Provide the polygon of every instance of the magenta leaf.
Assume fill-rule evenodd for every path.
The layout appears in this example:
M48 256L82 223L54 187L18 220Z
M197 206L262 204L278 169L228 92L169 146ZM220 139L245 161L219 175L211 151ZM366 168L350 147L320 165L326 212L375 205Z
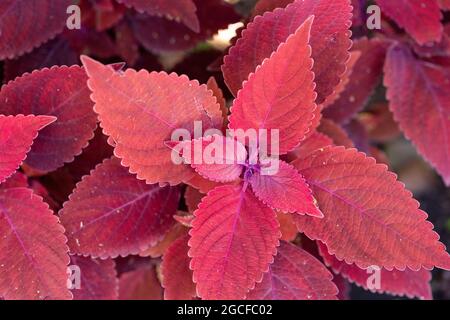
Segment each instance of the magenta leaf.
M271 208L285 212L304 214L321 218L324 216L317 205L317 201L315 200L309 187L305 180L298 172L295 168L283 161L279 161L279 169L277 173L273 175L263 175L258 172L254 173L250 179L250 183L254 192L260 200Z
M247 159L247 152L244 146L238 141L232 138L219 135L214 135L203 138L179 143L174 148L174 150L179 150L186 163L191 165L200 175L207 179L218 182L228 182L233 181L239 178L242 172Z

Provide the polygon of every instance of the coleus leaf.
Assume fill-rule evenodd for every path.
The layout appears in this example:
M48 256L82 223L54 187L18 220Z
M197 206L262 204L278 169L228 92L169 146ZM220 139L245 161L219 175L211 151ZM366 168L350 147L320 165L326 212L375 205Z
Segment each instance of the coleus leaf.
M119 283L119 300L162 300L163 296L163 290L156 275L155 268L151 266L141 266L135 270L124 273L120 276Z
M342 147L331 147L318 151L306 159L299 159L292 163L306 179L324 215L324 219L317 219L305 216L294 215L299 232L304 232L310 239L323 241L327 246L330 253L350 264L354 263L362 269L374 265L391 270L395 268L402 271L407 267L413 270L418 270L423 267L429 269L435 266L445 269L450 269L450 258L443 244L438 241L439 237L433 230L433 225L426 220L427 214L418 208L419 204L397 179L393 173L388 172L385 165L377 164L373 158L369 158L353 149L346 149Z
M307 138L295 149L289 155L294 156L294 158L303 158L308 156L317 150L334 144L332 139L326 135L322 133L316 131Z
M354 143L350 138L347 132L338 124L331 120L327 119L322 119L319 127L318 128L318 132L324 134L328 137L331 138L333 143L338 146L344 146L348 148L354 147Z
M285 154L297 146L304 138L310 128L316 106L314 102L316 97L314 90L314 75L311 69L314 61L310 58L311 50L309 43L311 27L314 19L310 17L297 30L294 34L289 37L285 43L281 44L275 53L261 64L244 84L232 106L229 125L230 129L268 129L268 144L272 145L271 136L272 129L279 130L279 154Z
M323 112L324 117L331 119L339 123L347 123L357 112L361 111L368 101L371 95L380 81L383 69L387 47L387 42L376 38L372 39L362 38L354 42L353 50L360 52L360 57L355 63L347 84L336 100L326 108Z
M328 253L327 247L323 243L318 242L319 253L324 260L325 264L331 268L335 272L352 282L370 291L380 293L387 293L395 295L406 296L411 298L416 297L429 300L432 299L430 283L431 277L431 272L424 269L418 271L414 271L407 269L403 271L395 270L389 271L385 269L379 270L380 287L377 287L376 284L369 286L369 278L376 270L368 271L346 263L337 259Z
M72 253L104 258L136 254L156 244L172 226L175 222L172 217L176 211L179 199L179 192L177 188L167 187L161 188L156 185L148 185L139 180L124 167L120 166L120 160L116 158L106 160L80 182L61 210L60 214L62 223L66 228L69 241L68 243Z
M416 59L408 48L401 45L395 45L389 50L385 67L385 85L388 89L387 96L390 103L389 107L405 136L411 140L421 155L433 165L443 178L446 184L450 186L450 120L448 116L450 109L450 84L449 80L450 74L450 69Z
M440 21L442 16L437 0L399 0L395 1L387 0L376 0L376 1L384 13L395 21L398 25L406 30L419 44L423 45L429 42L439 42L442 36L443 27Z
M338 290L332 280L333 276L323 264L310 254L301 248L287 242L282 241L275 258L274 263L270 265L269 270L264 276L262 282L257 284L254 290L250 292L248 298L252 300L336 300Z
M40 197L33 194L31 190L23 188L0 189L0 233L2 237L0 244L0 296L8 300L49 299L71 299L72 296L67 287L67 266L69 262L68 249L66 245L67 240L64 234L64 229L58 222L57 218Z
M263 274L273 260L279 241L280 234L275 212L261 203L248 188L244 190L242 185L234 186L226 186L218 187L208 193L194 213L195 218L192 224L189 255L192 259L190 267L193 271L193 279L196 284L198 296L204 299L243 299L249 290L253 288L257 282L261 281Z
M192 213L196 210L198 205L201 201L201 200L205 195L198 190L190 186L189 185L186 189L186 190L184 195L186 204L187 207L189 212Z
M6 116L0 115L0 183L13 174L18 168L26 157L31 148L33 141L38 135L38 131L57 120L56 118L51 116L36 116L32 115L26 116L21 115L15 116Z
M0 189L21 188L27 188L29 187L28 180L27 176L19 171L16 171L16 172L0 184Z
M251 73L267 58L271 55L273 51L301 26L311 15L315 16L311 31L312 58L314 59L314 69L318 104L322 103L327 96L331 94L340 81L340 76L345 72L345 64L349 57L348 50L351 45L349 28L351 24L351 8L349 0L298 0L283 9L278 9L255 18L242 33L242 36L230 50L229 55L224 58L224 64L222 68L226 82L232 93L236 96L238 91Z
M5 83L22 75L26 72L32 72L33 70L40 69L47 67L49 68L55 65L60 65L58 66L66 65L70 66L79 63L79 58L76 51L71 46L69 42L63 36L58 36L58 37L50 41L29 53L12 60L6 60L4 63L4 81Z
M54 37L63 30L67 17L66 11L69 6L73 4L73 0L60 0L56 1L40 0L3 0L0 4L0 31L0 42L2 45L0 48L0 60L11 59L31 51L36 47Z
M263 175L258 172L254 173L249 180L255 195L265 204L274 209L289 213L293 213L304 214L316 217L322 218L323 215L318 206L307 183L295 168L283 161L279 161L278 173L271 175Z
M213 76L211 76L208 80L207 85L208 89L212 91L214 96L215 96L220 106L220 110L222 111L222 115L224 120L224 124L223 126L224 130L227 127L228 123L228 109L226 105L226 101L224 97L224 94L222 90Z
M288 5L295 1L293 0L259 0L256 4L253 10L252 15L254 17L259 15L263 15L266 12L275 10L277 8L284 8Z
M162 17L150 16L146 14L137 14L131 17L130 22L136 38L141 44L145 48L149 51L158 53L162 52L177 51L181 51L193 48L199 43L206 40L214 35L219 29L226 29L228 25L239 21L240 18L230 4L222 0L193 0L197 8L197 15L200 25L199 32L195 32L185 25ZM213 16L210 12L214 12Z
M10 115L23 114L42 114L59 118L53 125L43 129L34 143L25 163L35 171L49 172L61 167L65 163L73 161L74 157L79 154L93 136L97 123L96 115L92 110L93 104L89 97L89 90L85 84L87 77L83 69L78 66L60 67L55 66L50 69L44 69L26 74L2 87L0 94L0 114Z
M280 212L277 212L277 218L279 222L280 226L281 238L279 239L290 242L295 240L298 234L298 232L291 214L284 213Z
M214 135L194 140L184 141L176 145L174 150L179 150L186 163L191 165L200 175L212 181L221 182L229 182L238 179L243 170L243 166L247 158L247 151L244 145L235 139L218 135Z
M80 272L80 286L78 289L75 285L71 291L75 300L118 300L118 279L114 260L110 259L104 260L94 259L87 257L72 255L70 266L73 267L77 267Z
M192 30L196 32L200 31L199 21L196 14L197 8L195 4L192 0L118 0L119 3L122 3L129 7L133 7L139 12L151 15L163 16L167 18L182 22Z
M196 81L191 81L185 76L179 76L172 74L154 72L150 73L144 70L138 72L132 69L128 69L124 72L117 72L112 68L87 57L83 56L82 60L89 77L88 85L93 92L92 98L95 102L94 110L99 116L100 124L105 134L113 138L116 144L114 154L122 160L122 165L129 167L131 173L136 173L138 178L144 180L148 183L167 182L173 185L193 179L194 174L193 170L186 166L175 165L171 159L171 151L163 142L170 140L173 129L186 129L194 136L194 121L201 121L204 130L212 128L221 128L223 120L216 100L205 85L201 85Z
M155 245L139 253L139 256L144 257L149 257L156 258L160 257L165 254L165 253L174 241L182 237L188 233L188 229L183 225L177 222L164 236L162 240Z
M350 80L350 78L352 74L356 63L359 59L361 55L361 51L353 51L351 52L350 53L350 57L346 64L346 70L344 74L342 76L341 81L335 89L333 93L327 97L323 104L322 103L322 108L324 109L330 105L332 105L335 101L339 99L340 95L343 93L347 86Z
M190 300L196 296L196 289L195 284L192 279L192 272L189 267L190 261L188 254L189 248L188 244L189 236L185 236L180 238L173 242L164 255L161 265L162 281L162 285L164 289L164 300Z

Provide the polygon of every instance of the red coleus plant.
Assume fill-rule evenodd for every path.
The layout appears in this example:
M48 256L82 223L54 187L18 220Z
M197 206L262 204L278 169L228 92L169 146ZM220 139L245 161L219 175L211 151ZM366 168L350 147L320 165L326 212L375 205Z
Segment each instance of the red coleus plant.
M417 201L384 163L390 160L369 141L384 142L398 135L398 126L449 185L450 181L449 58L449 27L441 23L442 11L450 7L445 0L376 1L385 16L380 17L383 32L369 31L365 25L366 1L334 0L259 0L228 52L207 58L210 72L201 84L181 73L206 75L190 68L199 64L205 70L203 42L219 30L241 19L232 6L220 0L159 0L31 1L54 19L43 19L26 0L0 2L0 50L5 82L0 94L0 299L345 299L347 280L374 292L431 299L430 278L433 267L450 270L450 257ZM159 71L168 51L193 50L192 55L173 69L180 73ZM82 8L82 30L63 30L67 7L74 4ZM383 70L389 108L383 99L361 114L379 83ZM235 98L228 109L226 88L210 76L220 63L225 83ZM26 25L16 26L20 15L28 17ZM380 280L374 285L369 282L373 271ZM108 64L121 59L136 68L126 68L123 63ZM182 139L174 139L180 131L188 135ZM204 161L207 153L214 161Z

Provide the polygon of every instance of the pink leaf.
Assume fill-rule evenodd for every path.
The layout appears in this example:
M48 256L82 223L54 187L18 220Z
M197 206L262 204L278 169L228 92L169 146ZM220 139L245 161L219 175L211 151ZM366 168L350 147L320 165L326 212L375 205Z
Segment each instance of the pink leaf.
M195 284L192 280L192 271L189 269L190 259L188 255L189 248L188 244L189 236L185 236L178 239L174 242L172 244L164 255L161 266L162 278L163 276L162 285L165 288L164 295L165 300L190 300L196 296L196 291Z
M311 70L314 61L310 58L311 50L308 44L313 17L310 17L285 43L281 44L275 53L258 67L255 73L250 75L249 79L244 85L232 107L229 127L234 130L239 129L268 129L267 133L269 146L273 143L270 137L273 130L279 130L279 154L284 154L296 147L305 136L310 128L316 106L314 102L316 95L314 91L314 75Z
M31 190L24 188L0 189L0 233L2 237L0 244L0 296L8 300L47 299L71 299L71 295L67 287L67 266L69 262L68 251L64 234L64 229L58 222L57 218L40 197L33 194Z
M138 179L145 179L147 183L166 182L176 184L193 178L194 174L190 167L173 164L171 157L171 150L165 146L164 142L171 139L172 132L176 129L186 129L193 135L195 121L201 121L204 130L211 128L221 128L223 120L216 100L205 85L201 85L196 81L191 81L185 76L155 72L149 73L144 70L138 72L132 69L128 69L124 72L116 72L110 67L104 65L87 57L81 57L90 79L88 84L93 92L92 98L95 102L94 109L98 114L104 133L113 138L116 144L115 155L122 159L122 164L130 168L130 172L137 174Z
M376 1L384 13L395 21L398 25L406 30L419 44L423 45L429 42L438 42L441 40L443 29L441 22L442 14L438 5L437 0L398 0L394 1L390 0L376 0Z
M168 187L161 188L156 185L148 185L140 181L125 168L120 165L120 160L113 158L103 162L79 183L60 213L62 222L66 228L70 247L73 253L103 258L136 254L156 244L171 227L174 223L173 216L177 209L179 198L179 189Z
M293 164L305 178L312 190L325 217L321 219L298 215L294 216L300 232L304 232L310 239L319 240L325 243L329 249L330 254L336 255L339 260L344 260L349 264L353 263L362 268L374 265L391 270L395 268L402 271L407 267L415 271L423 267L428 269L434 266L450 270L450 258L443 244L438 241L439 237L433 230L433 226L427 219L427 214L418 208L419 204L397 179L393 173L388 172L385 165L377 164L373 158L369 158L353 149L346 149L342 147L331 147L318 151L306 159L296 160Z
M262 282L257 284L254 290L250 292L248 298L251 300L336 300L338 290L332 280L333 276L322 263L310 254L299 247L287 242L282 241L273 264L269 267L269 271L265 273Z
M0 60L11 59L15 57L31 51L34 48L54 37L63 30L68 16L66 12L67 8L72 4L73 0L60 0L56 1L40 0L2 0L0 3L0 42L2 45L0 48Z
M340 81L340 76L345 72L345 64L349 56L348 50L351 45L349 28L351 24L351 8L349 0L298 0L283 9L277 9L273 12L266 13L261 17L256 17L242 33L242 37L238 40L235 46L230 49L229 55L225 57L224 64L222 68L226 82L232 93L236 96L243 83L264 59L269 57L273 51L301 26L311 15L315 16L314 23L311 30L311 37L312 57L315 61L313 70L315 74L318 94L317 103L322 103L329 94L331 94Z
M157 278L154 267L148 266L143 266L135 270L124 273L120 276L119 283L119 300L162 300L163 296L163 290Z
M320 218L324 216L317 205L317 202L314 198L308 185L304 179L295 168L283 161L279 161L279 169L277 173L273 175L265 175L255 172L250 179L250 183L254 192L260 200L271 208L285 212L304 214Z
M173 150L179 150L186 163L191 165L200 175L210 180L218 182L228 182L233 181L239 178L243 170L243 166L247 158L247 152L244 145L232 138L216 135L199 139L178 143Z
M416 297L427 300L432 299L430 283L431 277L431 272L423 269L418 271L414 271L407 269L403 271L394 270L390 271L383 269L379 270L380 287L376 288L376 284L372 285L369 278L374 275L375 269L369 271L361 269L354 265L350 265L338 260L333 256L329 254L326 246L322 243L318 242L319 254L323 257L325 264L331 268L337 273L349 280L364 288L373 292L393 294L394 295L407 296L411 298ZM372 286L369 288L369 283Z
M389 51L385 67L385 84L388 89L387 96L390 102L390 108L401 129L414 144L420 153L433 165L443 178L446 184L450 186L450 119L448 115L450 111L450 69L415 59L408 47L394 46Z
M195 4L192 0L118 0L119 3L123 3L129 7L134 7L137 11L151 15L163 16L167 18L182 22L192 30L199 33L200 27L199 22L196 14L197 8Z
M46 116L25 116L21 115L15 116L6 116L0 115L0 183L13 174L20 166L30 150L34 140L38 135L38 131L42 129L55 121L56 117Z
M88 257L75 256L71 256L71 261L70 265L73 267L78 267L80 272L80 288L75 287L71 290L75 300L118 300L118 279L114 261L110 259L106 260L93 259Z
M438 0L439 5L442 10L446 10L446 11L450 10L450 0Z
M79 154L93 136L97 120L95 114L92 110L93 104L89 97L89 90L85 84L87 78L83 69L77 66L67 67L63 66L35 71L30 74L26 74L2 87L0 94L0 114L10 115L21 114L39 114L55 116L59 119L52 125L42 131L34 143L25 163L34 170L45 172L53 171L65 163L73 161L74 157Z
M197 294L204 299L243 299L249 290L253 288L257 281L261 281L263 274L273 260L279 241L280 234L275 212L262 204L249 190L243 190L242 185L218 187L208 193L194 213L195 218L192 224L189 255L192 259L190 267L193 271L193 279L197 286Z

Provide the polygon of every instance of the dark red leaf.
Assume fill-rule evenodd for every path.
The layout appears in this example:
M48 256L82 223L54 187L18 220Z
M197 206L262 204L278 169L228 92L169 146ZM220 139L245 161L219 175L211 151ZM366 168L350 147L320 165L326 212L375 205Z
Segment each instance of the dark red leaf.
M394 113L394 117L407 138L411 140L421 155L431 163L443 178L446 184L450 186L450 119L448 115L450 111L450 69L416 59L408 48L400 45L392 47L389 51L385 67L385 85L388 89L387 96L390 102L390 110Z
M118 0L118 2L123 3L127 6L135 8L139 12L151 15L163 16L171 20L181 22L187 26L192 30L196 32L200 32L200 25L196 14L197 8L193 0Z
M240 91L231 109L230 122L229 127L234 130L241 129L245 131L249 129L267 129L268 146L272 145L272 130L279 130L279 154L284 154L295 148L304 138L310 129L314 115L316 94L314 90L314 75L311 69L313 65L309 43L311 27L314 19L310 17L294 34L289 37L285 43L281 44L273 55L264 61L249 78Z
M131 254L137 254L160 241L175 222L172 217L176 211L179 199L179 192L177 188L166 187L161 188L156 185L147 185L128 172L126 168L121 166L117 157L103 162L79 183L60 213L62 222L66 228L71 252L101 258L124 256Z
M441 40L443 29L441 22L442 15L437 0L398 0L394 1L390 0L376 0L376 1L384 13L395 21L399 26L403 28L421 45L431 42L438 42Z
M85 84L87 77L83 69L78 66L68 67L64 66L36 71L30 74L26 74L2 87L0 94L0 114L10 115L21 114L40 114L58 117L57 121L51 126L44 129L34 143L25 163L34 171L49 172L61 167L65 163L73 161L74 157L81 153L82 149L87 146L88 142L92 137L97 124L96 116L92 109L93 104L89 97L89 90Z
M138 72L132 69L128 69L124 72L115 72L113 68L106 66L87 57L81 57L90 78L88 83L93 93L92 98L96 103L94 109L98 114L104 133L113 138L116 144L115 155L122 159L122 164L130 168L130 172L137 173L138 179L145 179L147 183L166 182L175 184L192 179L194 175L193 170L187 166L175 165L171 158L171 150L163 143L171 139L172 132L176 129L185 128L194 136L194 121L201 121L204 130L211 128L221 128L223 120L219 106L212 94L205 85L200 86L197 81L191 81L185 76L179 76L175 74L159 73L142 70ZM141 95L145 91L145 98Z
M165 290L164 293L164 299L169 300L189 300L196 297L196 289L195 284L192 279L192 272L189 267L190 261L188 254L189 248L188 244L189 236L185 236L180 238L173 242L164 255L161 265L162 281L162 285Z
M370 284L369 277L374 274L375 270L370 271L361 269L354 265L350 265L338 260L333 256L328 253L328 250L324 244L318 242L319 252L323 258L326 265L333 269L337 273L349 280L364 288L373 292L382 293L387 293L395 295L406 296L411 298L416 297L427 300L432 299L430 283L431 277L431 272L423 269L418 271L414 271L407 269L403 271L394 270L390 271L383 269L379 271L380 286L378 289L375 284Z
M0 183L13 174L19 167L25 159L34 141L38 135L38 131L56 121L56 118L51 116L36 116L32 115L26 116L21 115L15 116L6 116L0 115Z
M31 51L36 47L54 37L62 31L68 17L66 10L73 2L73 0L60 0L56 1L40 0L2 0L0 3L0 44L0 60L10 59Z
M72 255L70 265L78 267L80 272L80 288L75 287L71 290L75 300L118 300L118 279L114 261L110 259L106 260L93 259L88 257L84 257Z
M269 271L265 273L262 282L257 284L254 290L250 292L248 298L252 300L335 300L338 290L332 280L333 276L321 262L304 250L290 243L282 241L273 264L269 266Z

